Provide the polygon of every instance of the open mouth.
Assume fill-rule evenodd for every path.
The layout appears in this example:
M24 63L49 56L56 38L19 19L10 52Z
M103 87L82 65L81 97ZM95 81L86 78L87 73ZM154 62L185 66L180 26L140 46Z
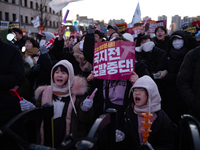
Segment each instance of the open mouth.
M135 103L139 103L140 102L140 98L139 97L135 97Z
M158 35L159 38L162 38L162 35Z
M57 82L63 82L63 80L61 79L57 79Z

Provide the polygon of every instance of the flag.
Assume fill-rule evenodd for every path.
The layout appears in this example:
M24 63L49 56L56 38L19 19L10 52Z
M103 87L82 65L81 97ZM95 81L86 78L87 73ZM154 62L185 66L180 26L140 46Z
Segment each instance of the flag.
M180 29L187 28L189 25L189 19L187 15L185 18L184 16L183 22Z
M40 26L39 18L39 14L38 16L34 18L31 22L32 23L33 23L34 28L36 28Z
M27 36L28 36L32 33L31 30L29 30Z
M73 2L82 1L80 0L51 0L53 1L49 2L49 5L55 12L56 13L60 11L66 6L70 3Z
M140 9L139 2L138 3L134 14L130 27L134 27L134 24L140 22L141 20L141 13Z

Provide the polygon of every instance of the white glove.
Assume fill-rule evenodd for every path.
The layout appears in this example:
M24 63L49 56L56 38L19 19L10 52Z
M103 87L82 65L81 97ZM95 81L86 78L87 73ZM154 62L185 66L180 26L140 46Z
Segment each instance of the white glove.
M120 142L124 140L125 136L125 135L122 131L118 130L116 130L116 135L115 140L116 142Z
M147 145L151 150L155 150L154 149L151 144L147 141Z
M82 107L81 105L81 109L84 111L87 111L92 107L93 103L93 98L91 99L89 99L89 95L83 102Z
M23 111L33 108L35 108L35 105L28 101L23 98L22 97L23 101L20 101L21 112L22 111Z

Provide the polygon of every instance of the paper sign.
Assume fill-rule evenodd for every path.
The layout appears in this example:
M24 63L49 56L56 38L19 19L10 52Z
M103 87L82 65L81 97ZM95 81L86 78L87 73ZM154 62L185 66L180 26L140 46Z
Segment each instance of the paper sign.
M99 43L95 43L94 55L93 64L94 77L98 79L120 80L129 80L129 79L131 75L130 71L134 71L135 63L135 44L134 42L116 41L107 41Z
M149 21L149 31L150 33L154 33L156 28L159 26L162 26L166 28L166 20L154 21L150 20L152 21Z

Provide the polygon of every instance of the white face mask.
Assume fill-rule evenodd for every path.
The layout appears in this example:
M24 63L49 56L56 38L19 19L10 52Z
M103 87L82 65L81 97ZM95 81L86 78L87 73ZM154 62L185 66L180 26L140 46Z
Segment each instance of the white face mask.
M83 48L84 40L83 40L79 42L79 48L82 52L83 50Z
M182 39L177 39L175 40L174 41L173 39L172 44L175 49L179 49L182 48L184 44L184 40Z
M46 40L41 40L39 44L40 46L40 47L45 45L46 44Z

